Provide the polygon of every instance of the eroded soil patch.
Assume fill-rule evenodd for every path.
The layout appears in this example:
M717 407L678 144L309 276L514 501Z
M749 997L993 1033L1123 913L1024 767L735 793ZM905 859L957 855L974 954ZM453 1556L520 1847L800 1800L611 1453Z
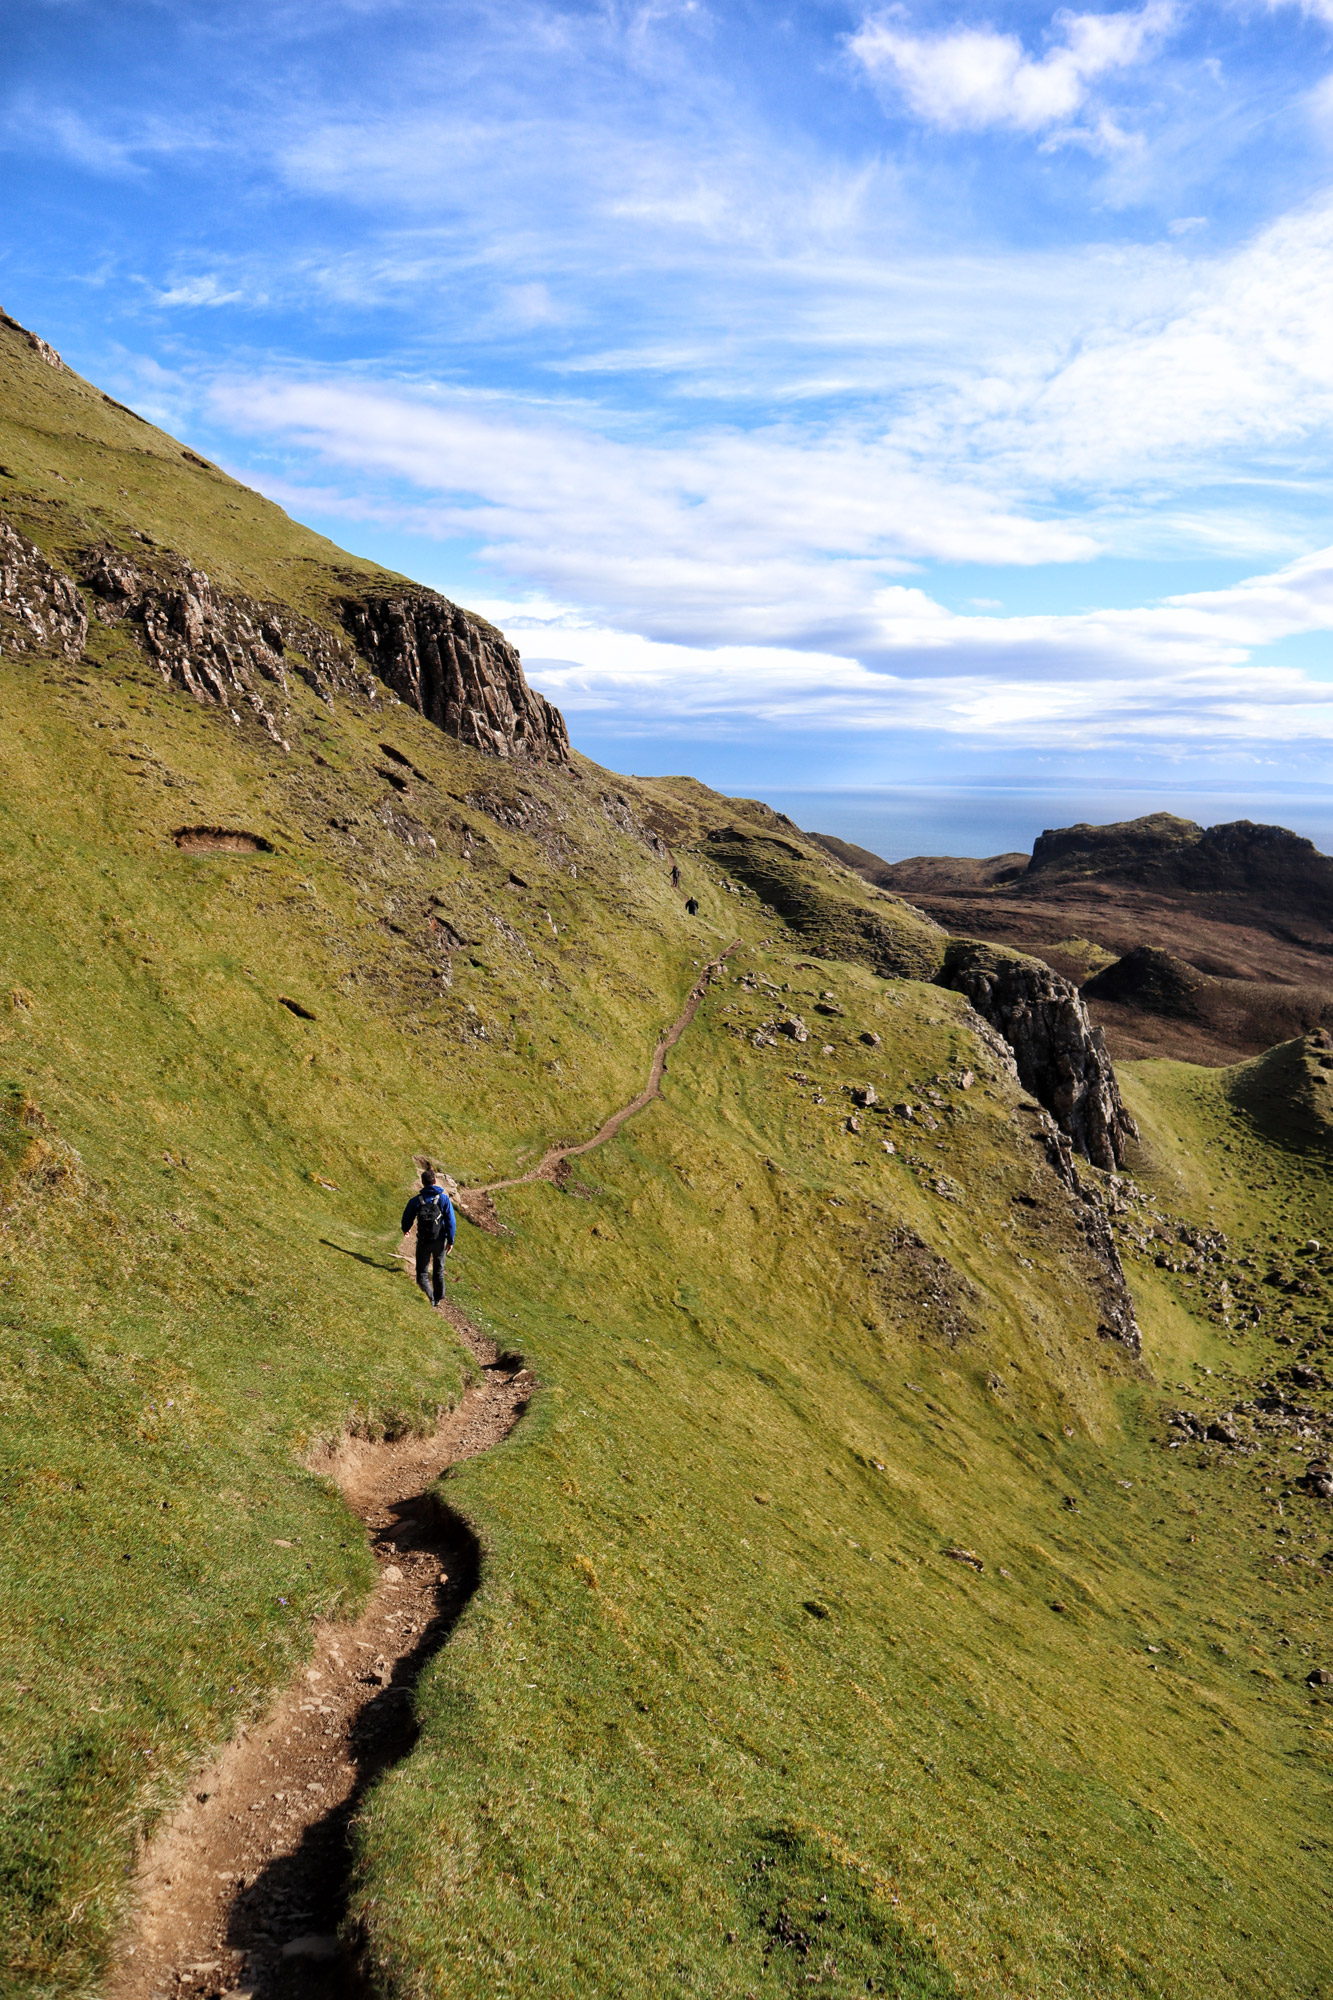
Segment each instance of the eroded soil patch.
M173 837L177 848L189 853L270 853L274 851L271 843L261 836L245 831L211 827L190 827L177 830Z

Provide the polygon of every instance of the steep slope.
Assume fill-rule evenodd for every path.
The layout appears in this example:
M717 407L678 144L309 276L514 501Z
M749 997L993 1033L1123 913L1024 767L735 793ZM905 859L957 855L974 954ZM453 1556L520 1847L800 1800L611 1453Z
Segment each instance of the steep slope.
M342 1434L426 1431L459 1396L470 1363L396 1259L400 1204L423 1154L473 1186L517 1179L553 1141L586 1139L641 1089L649 1053L710 960L738 941L668 1065L661 1099L569 1174L493 1195L494 1230L466 1224L450 1278L468 1311L541 1385L510 1441L452 1473L439 1495L479 1536L480 1584L416 1689L418 1741L368 1800L340 1899L290 1928L342 1932L371 1991L424 1995L835 1992L1306 1996L1327 1984L1329 1697L1306 1678L1330 1661L1318 1453L1329 1445L1328 1350L1328 1154L1307 1123L1325 1070L1314 1044L1255 1078L1148 1063L1121 1079L1143 1139L1130 1178L1082 1163L1017 1075L1010 1044L939 977L949 940L897 901L870 895L767 809L682 780L626 781L566 751L554 721L458 735L419 664L454 612L320 542L100 399L9 329L0 461L21 473L4 513L68 590L23 583L44 631L0 640L0 1079L0 1430L3 1990L23 1997L95 1991L118 1946L132 1855L155 1816L302 1665L313 1615L364 1604L374 1571L358 1522L307 1461ZM351 598L412 609L420 699L379 679L339 608ZM184 1990L332 1991L280 1955L285 1933L253 1930ZM112 546L159 582L161 654L143 595L107 620L82 552ZM922 963L885 966L882 926ZM504 681L498 638L474 652Z

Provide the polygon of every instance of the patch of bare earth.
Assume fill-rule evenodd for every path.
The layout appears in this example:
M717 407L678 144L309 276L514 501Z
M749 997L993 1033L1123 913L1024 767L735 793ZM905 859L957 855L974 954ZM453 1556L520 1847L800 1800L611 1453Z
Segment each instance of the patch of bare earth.
M370 1535L381 1578L368 1607L355 1623L320 1623L309 1664L264 1720L238 1735L153 1837L137 1870L132 1922L107 1989L107 2000L183 2000L183 1996L253 1995L255 2000L349 2000L362 1991L353 1944L339 1936L349 1879L349 1829L367 1787L411 1748L416 1736L412 1693L424 1664L444 1643L479 1579L479 1549L467 1525L442 1506L431 1490L446 1466L480 1453L509 1435L535 1384L513 1355L501 1355L454 1307L443 1308L482 1366L482 1378L433 1435L383 1442L350 1439L317 1467L332 1476Z

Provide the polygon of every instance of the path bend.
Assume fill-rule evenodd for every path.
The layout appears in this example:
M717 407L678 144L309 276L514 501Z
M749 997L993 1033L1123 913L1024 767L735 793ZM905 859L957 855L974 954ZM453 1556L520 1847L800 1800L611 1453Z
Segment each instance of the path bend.
M610 1141L626 1122L660 1096L667 1056L693 1021L710 984L719 977L725 962L744 940L736 938L706 966L693 987L681 1012L659 1039L653 1051L645 1086L632 1100L611 1114L591 1139L576 1143L559 1143L548 1148L536 1165L516 1177L473 1187L457 1189L452 1198L469 1220L491 1233L499 1227L491 1198L497 1193L542 1181L554 1181L562 1162L588 1154Z

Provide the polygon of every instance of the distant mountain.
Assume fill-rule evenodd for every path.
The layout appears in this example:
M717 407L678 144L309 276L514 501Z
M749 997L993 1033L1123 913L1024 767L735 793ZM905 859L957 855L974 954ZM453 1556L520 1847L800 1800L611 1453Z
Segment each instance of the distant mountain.
M1103 827L1085 823L1040 833L1030 855L1008 854L989 858L918 856L894 864L828 836L811 836L874 884L916 904L955 935L972 935L1035 954L1084 986L1084 997L1116 1055L1172 1054L1198 1061L1227 1063L1333 1021L1333 860L1290 829L1242 820L1208 827L1160 812ZM1170 983L1173 999L1165 1005L1160 962L1164 956L1185 969ZM1115 978L1105 970L1115 960L1125 965Z

